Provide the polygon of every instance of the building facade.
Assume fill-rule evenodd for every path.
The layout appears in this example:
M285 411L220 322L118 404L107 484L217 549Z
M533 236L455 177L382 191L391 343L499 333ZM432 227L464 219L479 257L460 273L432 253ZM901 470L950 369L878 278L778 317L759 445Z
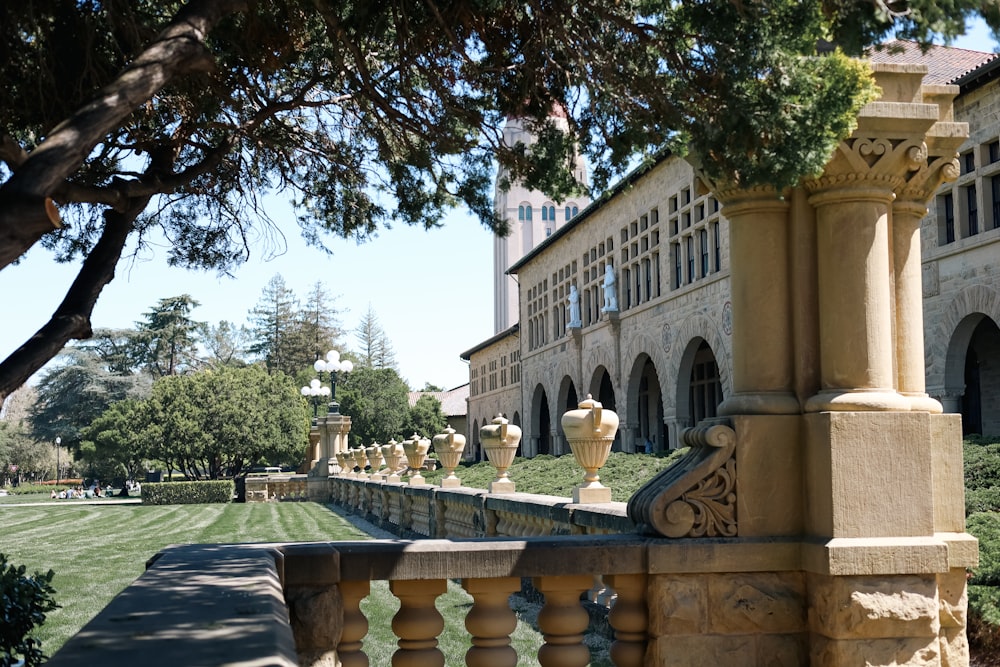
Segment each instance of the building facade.
M519 327L505 330L462 355L470 361L471 390L469 407L470 443L478 439L478 427L499 413L522 426L522 455L568 453L559 417L589 394L620 414L621 424L615 449L628 452L655 451L677 447L681 430L715 414L723 398L732 393L731 300L728 222L716 199L699 182L687 161L666 155L654 165L628 176L606 197L563 224L509 266L519 285ZM906 43L901 48L871 55L876 63L919 62L929 66L925 84L958 86L953 120L969 123L970 137L960 150L958 179L941 187L921 224L926 392L942 402L946 412L961 412L966 433L1000 434L1000 206L1000 62L995 55L937 46L926 53ZM493 373L518 355L518 381L490 382Z

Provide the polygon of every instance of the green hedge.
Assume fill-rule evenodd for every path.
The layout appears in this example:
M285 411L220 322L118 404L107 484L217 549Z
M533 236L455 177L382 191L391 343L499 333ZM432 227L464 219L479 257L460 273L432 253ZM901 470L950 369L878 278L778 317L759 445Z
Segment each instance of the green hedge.
M147 505L230 503L234 494L234 484L232 480L212 480L214 481L148 483L142 486L142 504Z

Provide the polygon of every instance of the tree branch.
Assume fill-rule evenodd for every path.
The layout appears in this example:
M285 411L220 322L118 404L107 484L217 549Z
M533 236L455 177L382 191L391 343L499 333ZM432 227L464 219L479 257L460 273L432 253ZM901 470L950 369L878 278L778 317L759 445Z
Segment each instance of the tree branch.
M194 0L180 11L159 37L90 102L57 127L27 158L0 189L0 270L13 262L53 227L43 208L45 201L83 162L97 144L118 126L139 105L150 98L172 79L194 71L206 71L214 64L204 43L206 36L223 17L246 8L246 0Z

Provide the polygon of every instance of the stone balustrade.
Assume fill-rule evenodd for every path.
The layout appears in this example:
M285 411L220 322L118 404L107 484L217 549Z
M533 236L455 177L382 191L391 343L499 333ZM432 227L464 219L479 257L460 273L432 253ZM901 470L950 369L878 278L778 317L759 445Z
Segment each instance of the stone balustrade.
M525 493L490 494L487 490L464 487L447 488L434 486L378 482L340 477L330 477L330 500L348 511L384 529L401 535L437 538L512 537L631 533L636 527L628 517L625 503L615 502L590 505L574 504L569 498Z
M582 639L590 621L579 600L598 572L617 595L608 620L616 635L610 654L616 666L648 665L647 644L671 639L667 635L706 632L731 636L734 646L746 640L748 627L760 633L748 650L801 656L807 635L805 587L798 560L798 545L757 544L707 540L679 543L625 535L479 540L379 540L355 542L248 545L191 545L168 548L149 561L148 570L63 647L48 663L53 667L141 655L146 667L189 662L193 655L204 665L206 656L225 653L224 664L321 664L366 665L365 644L371 622L360 609L373 581L386 580L401 605L390 626L398 642L393 664L422 665L462 664L463 656L443 656L436 643L444 621L433 605L450 580L458 580L473 600L464 618L471 645L464 661L470 665L516 665L518 658L509 641L516 620L507 600L526 576L545 597L536 623L545 640L537 656L538 665L586 665L591 657ZM714 560L740 573L738 587L713 585L711 573L702 571ZM662 588L670 599L646 600L655 579L677 579L676 586ZM692 548L707 559L690 559ZM122 632L123 619L129 620L128 632Z
M248 476L245 481L246 487L246 502L289 501L309 501L308 476L304 474L296 475L256 475Z

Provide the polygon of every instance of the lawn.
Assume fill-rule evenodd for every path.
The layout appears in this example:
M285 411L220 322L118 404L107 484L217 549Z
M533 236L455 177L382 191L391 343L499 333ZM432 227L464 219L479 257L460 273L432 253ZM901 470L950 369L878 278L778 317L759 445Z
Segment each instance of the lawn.
M295 541L366 540L370 537L320 503L273 503L153 506L101 504L73 505L66 501L33 506L6 505L0 508L0 524L3 528L0 552L7 553L12 563L26 565L29 571L55 570L56 601L63 607L51 613L37 635L47 656L52 654L144 570L145 560L169 544ZM372 593L362 604L371 626L364 646L372 664L389 664L396 640L389 625L399 606L385 582L372 582ZM463 622L472 600L457 583L449 582L448 591L436 603L447 622L439 642L450 663L460 664L470 641ZM534 622L539 605L515 598L519 624L511 638L521 665L534 665L542 640ZM594 665L608 665L608 640L597 634L587 637L594 654Z
M3 527L0 548L14 564L23 564L31 571L55 570L53 585L61 608L51 613L38 634L45 652L50 655L99 611L119 592L143 572L146 559L169 544L369 539L367 535L349 524L323 505L312 503L279 503L153 506L129 505L76 505L52 503L38 506L3 505L0 509L0 523Z

